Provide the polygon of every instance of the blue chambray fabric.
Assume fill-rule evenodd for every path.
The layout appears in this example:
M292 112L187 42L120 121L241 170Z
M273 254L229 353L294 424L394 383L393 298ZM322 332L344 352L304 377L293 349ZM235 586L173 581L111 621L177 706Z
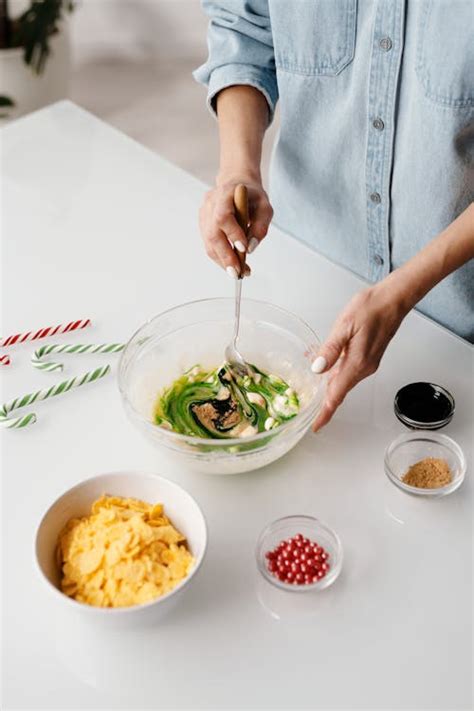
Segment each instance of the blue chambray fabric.
M279 97L281 124L271 166L270 194L278 226L373 283L412 257L467 207L474 197L474 2L465 0L203 0L203 6L210 18L208 36L209 58L195 73L195 79L208 86L208 103L213 111L213 99L222 88L243 83L257 87L266 97L272 116ZM474 343L474 259L432 290L419 304L419 310Z

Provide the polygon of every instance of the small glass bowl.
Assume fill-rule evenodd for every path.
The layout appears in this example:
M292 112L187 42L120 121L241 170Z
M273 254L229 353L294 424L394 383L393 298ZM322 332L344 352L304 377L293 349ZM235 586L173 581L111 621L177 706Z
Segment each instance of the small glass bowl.
M343 551L341 541L335 532L316 518L308 515L293 515L278 519L268 525L262 532L257 542L256 551L256 557L257 567L263 577L273 585L282 590L299 593L325 589L334 583L341 571L343 559ZM268 570L265 554L273 549L283 540L293 537L299 533L321 545L329 555L330 568L327 574L317 582L308 584L292 584L281 581Z
M451 393L445 388L437 384L426 382L414 382L406 385L397 392L394 401L394 412L399 421L410 429L436 430L446 426L452 420L455 409L455 400ZM410 415L415 405L424 407L426 412L432 414L425 420L413 419ZM439 419L436 419L437 408L440 402L444 402L444 411Z
M454 492L463 482L466 471L466 461L461 447L452 439L444 434L430 433L422 430L401 435L390 444L386 450L384 461L385 473L392 483L404 492L412 495L433 498L438 498ZM431 489L414 487L403 482L402 477L413 464L427 457L445 459L448 463L453 475L452 481L445 486Z

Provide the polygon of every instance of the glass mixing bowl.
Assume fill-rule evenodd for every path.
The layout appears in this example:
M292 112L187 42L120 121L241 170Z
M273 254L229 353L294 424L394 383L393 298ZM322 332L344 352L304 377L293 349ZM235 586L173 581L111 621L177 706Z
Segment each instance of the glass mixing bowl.
M153 412L159 394L186 370L197 364L209 369L218 367L223 363L225 347L230 342L233 330L234 302L233 298L214 298L187 303L164 312L144 324L131 338L122 354L119 366L119 385L125 409L132 422L165 453L187 468L212 474L232 474L253 470L271 463L289 451L303 436L322 406L325 388L325 377L311 373L311 361L320 346L317 336L306 323L290 312L268 303L247 299L242 300L239 350L247 361L281 377L296 391L300 399L301 408L296 417L270 431L243 438L225 439L206 439L178 434L154 424Z

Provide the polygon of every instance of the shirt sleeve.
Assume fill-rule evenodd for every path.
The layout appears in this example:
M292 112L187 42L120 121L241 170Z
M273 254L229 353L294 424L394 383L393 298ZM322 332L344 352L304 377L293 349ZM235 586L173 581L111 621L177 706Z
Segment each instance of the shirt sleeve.
M234 85L249 85L259 90L265 96L269 109L269 122L273 119L274 112L278 97L278 90L275 66L273 40L267 0L202 0L203 8L210 18L208 30L208 46L209 54L206 63L197 69L193 75L198 82L208 87L207 104L212 113L216 115L215 98L222 89Z

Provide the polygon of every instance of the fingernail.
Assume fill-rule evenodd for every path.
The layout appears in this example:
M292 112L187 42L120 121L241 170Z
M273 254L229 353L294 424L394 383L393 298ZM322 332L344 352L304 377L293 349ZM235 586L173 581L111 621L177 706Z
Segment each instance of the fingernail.
M258 239L257 239L254 237L252 237L249 243L248 248L248 253L250 254L255 250L259 243Z
M323 373L327 366L327 362L325 358L322 356L318 356L314 361L311 366L311 370L315 373Z
M244 244L240 241L236 241L234 244L235 247L239 252L244 253L246 252L246 248Z
M236 280L238 279L238 274L236 270L233 266L228 266L226 269L227 274L233 279Z

